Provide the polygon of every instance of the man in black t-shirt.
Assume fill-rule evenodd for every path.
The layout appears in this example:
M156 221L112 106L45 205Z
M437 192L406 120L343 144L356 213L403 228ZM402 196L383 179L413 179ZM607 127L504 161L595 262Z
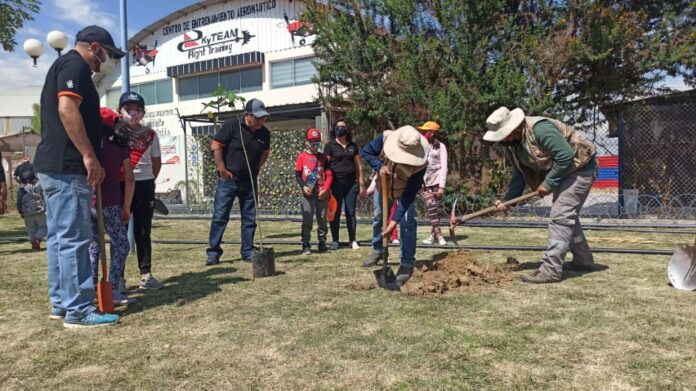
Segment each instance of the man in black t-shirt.
M254 193L258 191L257 181L258 175L270 152L270 132L264 125L269 115L262 101L254 98L246 103L243 121L234 118L225 122L214 137L211 146L219 176L215 193L214 208L209 237L209 246L206 251L207 256L206 265L217 265L223 252L220 245L228 222L231 209L235 198L239 199L241 218L241 234L242 242L240 251L242 260L250 261L252 256L256 222L256 209Z
M46 196L47 222L48 231L47 246L49 299L52 305L50 319L62 319L66 328L79 328L115 324L119 316L98 313L92 304L96 296L88 250L92 237L91 213L93 188L100 185L104 177L104 171L98 160L102 137L99 107L100 103L99 96L91 78L92 72L107 73L115 66L115 61L124 56L125 52L115 47L113 39L107 31L97 26L89 26L77 33L75 48L57 59L48 71L41 96L41 141L37 148L34 166Z

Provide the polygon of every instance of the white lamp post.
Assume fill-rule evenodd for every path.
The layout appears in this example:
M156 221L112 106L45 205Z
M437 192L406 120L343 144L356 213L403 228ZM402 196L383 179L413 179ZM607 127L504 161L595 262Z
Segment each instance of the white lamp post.
M60 31L55 31L55 30L48 33L46 39L50 47L56 50L56 51L60 57L62 50L66 48L68 44L68 38L66 34Z
M46 40L49 46L55 50L58 54L59 57L63 49L67 48L68 42L68 38L66 34L60 31L52 31L47 34ZM24 50L33 60L34 65L36 68L38 59L44 52L43 43L36 39L32 38L26 40L24 43Z
M34 66L36 66L38 58L44 53L43 45L39 40L31 38L25 41L23 46L24 50L33 60Z

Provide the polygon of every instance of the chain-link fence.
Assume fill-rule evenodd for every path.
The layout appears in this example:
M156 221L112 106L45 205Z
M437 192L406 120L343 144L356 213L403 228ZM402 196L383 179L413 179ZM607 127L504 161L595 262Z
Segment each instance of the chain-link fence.
M582 211L583 217L608 218L696 220L696 159L692 156L696 146L696 94L692 92L642 100L601 109L607 120L604 124L586 132L585 136L596 144L600 162L598 177ZM301 212L299 189L294 180L295 158L303 148L304 129L286 129L273 131L273 151L260 176L260 213L266 215L298 216ZM174 213L211 214L216 175L209 156L205 156L198 167L203 172L190 175L197 184L192 188L196 195L187 207L177 203L170 206ZM516 217L548 217L552 200L551 196L535 199L510 211L509 215ZM457 202L458 215L474 212L495 199L496 195L467 195ZM357 211L358 216L369 219L373 213L373 197L359 197ZM447 217L454 201L454 195L447 195L443 201L442 216ZM419 200L417 206L420 216L425 216L423 202ZM207 139L200 142L200 148L204 149L210 143ZM233 213L239 213L236 204Z

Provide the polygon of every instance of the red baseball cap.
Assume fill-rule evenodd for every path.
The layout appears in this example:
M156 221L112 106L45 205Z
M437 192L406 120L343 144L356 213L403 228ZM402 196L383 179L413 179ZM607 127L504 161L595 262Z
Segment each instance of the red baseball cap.
M315 128L309 128L306 135L306 140L309 141L321 141L321 133L319 129Z

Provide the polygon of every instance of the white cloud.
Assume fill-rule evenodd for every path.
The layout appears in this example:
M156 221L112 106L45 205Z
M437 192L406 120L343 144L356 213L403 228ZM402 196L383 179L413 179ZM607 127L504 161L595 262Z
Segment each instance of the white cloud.
M57 57L53 51L45 53L38 61L37 67L33 67L32 59L22 51L20 46L19 51L12 53L4 53L0 59L0 66L3 76L0 80L0 90L4 91L19 87L43 85L48 70Z
M681 91L689 90L693 88L688 86L687 86L684 80L681 76L675 77L673 77L667 76L664 81L664 85L674 90Z
M30 28L26 28L24 32L29 36L40 39L45 38L45 33L37 28L29 27Z
M101 10L95 5L93 1L87 0L53 0L57 10L56 19L67 21L83 27L96 24L110 31L114 29L117 25L115 18L108 13Z

